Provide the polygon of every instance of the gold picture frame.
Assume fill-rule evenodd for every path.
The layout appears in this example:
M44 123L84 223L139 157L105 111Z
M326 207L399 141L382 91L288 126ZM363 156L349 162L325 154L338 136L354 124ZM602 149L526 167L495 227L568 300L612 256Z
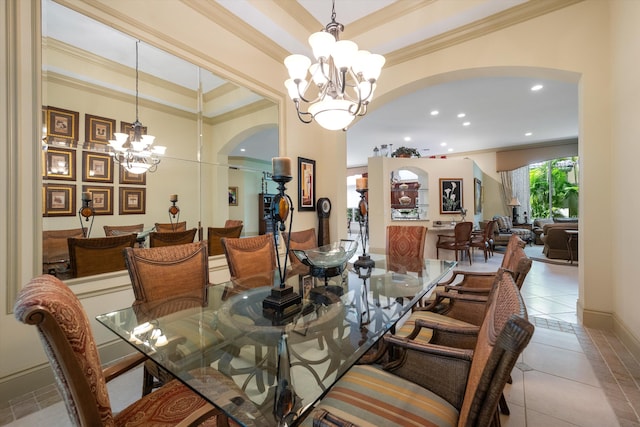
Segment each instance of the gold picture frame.
M46 122L46 137L56 137L76 141L78 140L79 124L79 113L74 111L64 109L50 106L43 107L45 112Z
M120 184L146 185L146 172L139 174L135 174L129 171L123 166L119 164L119 180Z
M71 216L76 216L76 185L72 184L43 184L43 216L48 217Z
M108 144L109 140L113 139L113 134L115 130L116 120L108 118L85 114L85 142L90 143Z
M238 187L236 186L229 186L228 189L228 202L229 206L238 206Z
M92 196L91 207L93 207L95 215L113 215L113 186L97 186L83 185L82 190L84 192L90 192Z
M138 214L146 214L146 189L142 188L128 187L119 187L119 215Z
M99 153L87 151L83 151L83 159L82 163L83 167L83 181L88 182L92 182L113 183L113 158L108 154Z
M76 181L76 150L49 146L46 150L43 151L43 178L53 180L63 180Z

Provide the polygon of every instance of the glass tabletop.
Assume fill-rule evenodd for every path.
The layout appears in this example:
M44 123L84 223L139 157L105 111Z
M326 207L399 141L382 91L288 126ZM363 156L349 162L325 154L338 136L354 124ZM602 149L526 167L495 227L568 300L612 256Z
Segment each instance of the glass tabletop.
M453 261L425 260L422 271L407 273L388 271L384 254L369 254L375 266L368 264L366 269L353 267L360 257L354 254L343 273L328 280L307 275L290 274L285 283L302 296L302 303L276 318L263 310L263 301L272 294L273 286L264 286L266 277L276 288L280 283L277 272L269 272L263 276L209 286L206 300L186 295L181 298L142 304L97 316L97 320L138 350L146 355L243 426L262 426L295 425L335 382L390 329L456 265Z

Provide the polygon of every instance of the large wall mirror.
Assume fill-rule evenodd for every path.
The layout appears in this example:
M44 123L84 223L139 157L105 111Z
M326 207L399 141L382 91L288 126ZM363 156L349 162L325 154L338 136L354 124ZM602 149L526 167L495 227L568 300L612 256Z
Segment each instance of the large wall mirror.
M65 230L91 226L91 237L105 237L104 227L143 224L146 231L156 223L167 223L173 220L186 221L188 228L202 226L205 238L207 227L222 227L227 219L238 219L244 222L243 235L259 234L259 193L276 191L267 174L271 171L271 158L278 154L278 108L275 102L166 52L49 0L42 0L42 10L43 188L43 231ZM125 173L109 154L109 133L118 132L137 118L155 139L155 144L167 147L155 172L142 175ZM96 214L91 221L83 223L78 214L85 191L92 192ZM169 217L170 195L178 195L179 218ZM138 64L136 73L136 44L138 48Z

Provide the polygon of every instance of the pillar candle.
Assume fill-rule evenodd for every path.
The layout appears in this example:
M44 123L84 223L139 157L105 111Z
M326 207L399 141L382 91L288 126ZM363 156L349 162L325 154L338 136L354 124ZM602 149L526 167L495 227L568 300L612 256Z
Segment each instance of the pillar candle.
M357 178L356 181L356 189L358 190L367 189L368 187L368 178Z
M92 200L92 196L91 192L83 192L82 195L82 200L85 201L90 201Z
M170 202L177 202L178 200L178 195L176 194L172 194L174 195L170 195Z
M292 176L291 171L291 159L287 157L274 157L272 160L273 176Z

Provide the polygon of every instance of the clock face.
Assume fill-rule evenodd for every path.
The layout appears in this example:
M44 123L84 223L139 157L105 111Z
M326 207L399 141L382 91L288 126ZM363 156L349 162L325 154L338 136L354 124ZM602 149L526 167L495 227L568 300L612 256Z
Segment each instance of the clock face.
M324 217L328 217L329 214L331 209L331 203L329 199L327 198L322 198L318 200L318 213Z

